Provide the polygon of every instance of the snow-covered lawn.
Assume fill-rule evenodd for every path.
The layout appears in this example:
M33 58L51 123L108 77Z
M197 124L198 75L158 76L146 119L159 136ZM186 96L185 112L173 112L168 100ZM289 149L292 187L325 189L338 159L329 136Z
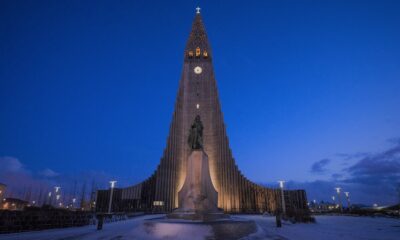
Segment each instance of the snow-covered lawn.
M238 218L254 220L259 227L258 232L244 239L320 239L324 240L337 239L344 240L365 239L376 239L389 240L400 239L400 219L341 216L316 216L317 223L313 224L296 224L284 223L282 228L275 228L275 217L265 217L258 215L234 215L233 218ZM164 221L150 220L151 219L163 217L163 215L147 215L124 221L111 223L103 225L103 230L97 231L95 226L90 226L60 229L55 229L42 231L0 235L0 239L15 240L72 240L76 239L81 240L91 240L100 239L105 240L144 239L148 240L157 239L188 239L192 240L209 239L213 239L213 227L206 224L169 223Z
M241 217L253 220L257 222L258 226L262 228L262 233L255 234L254 237L247 239L288 239L293 240L297 239L320 240L329 240L333 239L346 240L391 240L400 239L400 219L387 218L381 217L363 217L341 216L316 216L316 223L304 224L293 224L284 222L282 228L276 228L275 223L275 218L271 217L264 217L257 215L241 215Z

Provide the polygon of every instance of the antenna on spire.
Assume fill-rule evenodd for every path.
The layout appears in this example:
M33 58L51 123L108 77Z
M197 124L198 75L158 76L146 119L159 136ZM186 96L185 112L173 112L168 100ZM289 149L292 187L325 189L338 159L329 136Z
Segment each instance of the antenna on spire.
M200 14L201 7L200 9L199 5L196 9L196 14Z

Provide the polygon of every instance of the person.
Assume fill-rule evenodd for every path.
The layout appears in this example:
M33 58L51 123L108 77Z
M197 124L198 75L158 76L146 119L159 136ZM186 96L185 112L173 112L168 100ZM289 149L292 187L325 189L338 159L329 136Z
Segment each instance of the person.
M97 226L97 230L102 230L103 225L104 217L102 214L98 214L97 216L98 222Z
M280 211L277 211L276 214L276 226L279 228L283 227L282 226L282 222L281 215Z

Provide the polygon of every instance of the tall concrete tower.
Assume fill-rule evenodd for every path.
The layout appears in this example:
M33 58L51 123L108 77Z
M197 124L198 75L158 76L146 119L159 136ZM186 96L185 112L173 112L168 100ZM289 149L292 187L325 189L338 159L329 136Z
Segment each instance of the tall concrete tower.
M191 152L187 141L191 125L196 115L200 115L204 127L203 136L204 150L208 155L211 179L214 186L218 193L218 207L227 212L255 212L274 211L280 207L281 195L279 190L266 188L252 182L243 176L235 162L231 152L221 109L212 61L214 56L210 45L199 9L194 18L191 31L184 52L184 63L168 138L161 160L154 174L147 180L137 185L120 190L120 199L115 200L115 206L126 210L133 209L150 209L164 211L170 211L179 206L178 197L178 192L182 188L186 174L186 162ZM287 208L306 208L306 198L304 190L297 191L286 191L287 201ZM101 201L98 200L98 209L101 208ZM97 199L102 199L100 193ZM107 197L103 196L105 202ZM102 193L106 195L108 191Z

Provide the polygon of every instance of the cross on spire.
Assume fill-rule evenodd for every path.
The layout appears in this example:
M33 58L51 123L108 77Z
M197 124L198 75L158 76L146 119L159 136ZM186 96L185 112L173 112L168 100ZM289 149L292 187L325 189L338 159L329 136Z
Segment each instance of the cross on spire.
M199 5L196 9L196 13L199 14L200 14L201 7L200 9Z

